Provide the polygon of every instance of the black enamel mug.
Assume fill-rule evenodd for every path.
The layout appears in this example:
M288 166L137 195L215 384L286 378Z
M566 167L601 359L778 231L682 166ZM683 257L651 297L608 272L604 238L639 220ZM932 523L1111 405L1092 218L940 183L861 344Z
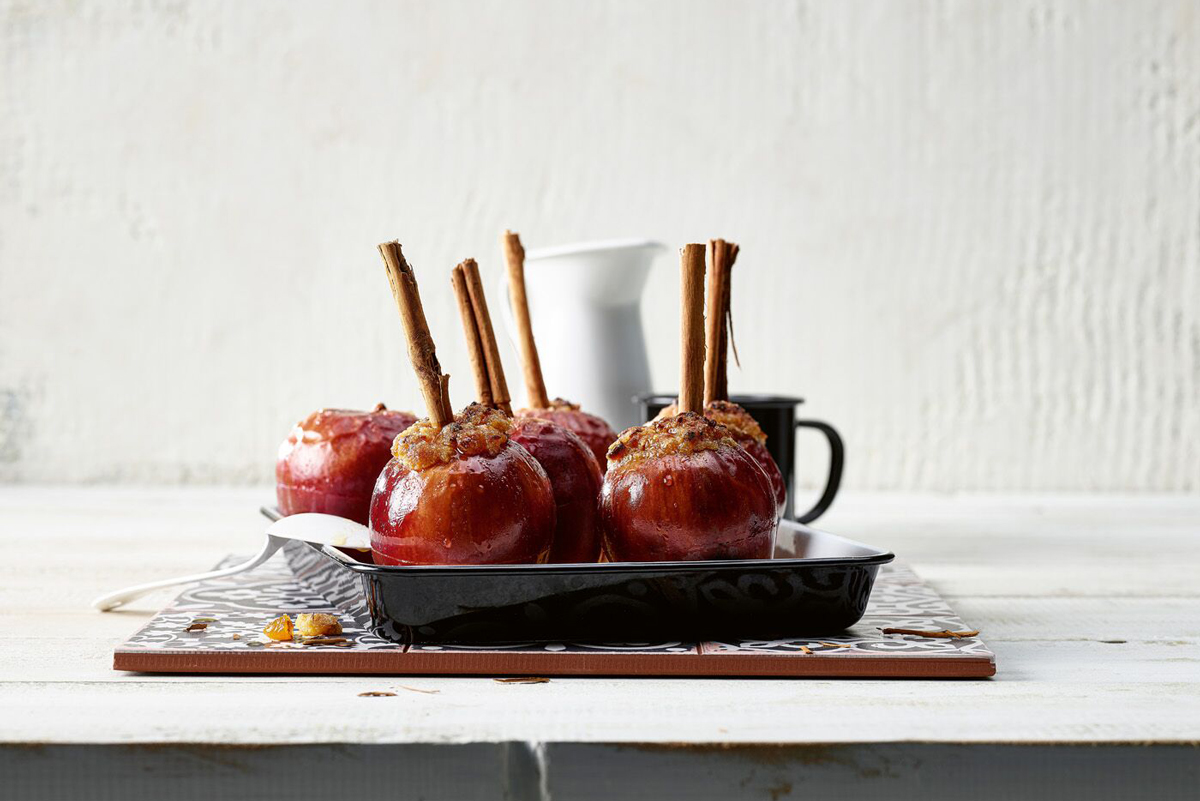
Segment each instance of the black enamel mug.
M783 517L802 523L808 523L820 517L831 505L839 489L844 463L844 448L842 438L831 425L819 420L795 419L796 407L804 402L802 398L768 395L733 395L730 400L744 408L759 424L767 436L766 447L776 462L784 478L788 494ZM813 428L824 434L829 443L831 455L829 473L824 490L815 505L802 515L794 514L795 433L797 428ZM644 420L650 421L665 407L675 401L675 395L651 393L636 396L633 400L640 408Z

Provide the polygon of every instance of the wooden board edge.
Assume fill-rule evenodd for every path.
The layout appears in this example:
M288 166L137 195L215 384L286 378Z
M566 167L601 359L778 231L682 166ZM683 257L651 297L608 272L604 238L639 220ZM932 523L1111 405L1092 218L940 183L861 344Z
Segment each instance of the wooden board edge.
M905 658L888 657L824 659L804 656L726 655L717 657L683 653L661 654L521 653L461 651L397 651L352 653L319 651L288 653L227 653L136 650L116 650L113 667L120 671L162 673L349 675L452 675L495 676L514 675L666 677L946 678L989 678L997 673L994 659L983 657L941 657Z

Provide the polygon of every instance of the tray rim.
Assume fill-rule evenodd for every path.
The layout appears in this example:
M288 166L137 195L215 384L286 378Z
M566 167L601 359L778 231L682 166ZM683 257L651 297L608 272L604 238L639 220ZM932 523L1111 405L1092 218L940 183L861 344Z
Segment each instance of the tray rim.
M869 555L776 559L621 562L473 565L382 565L366 564L350 558L338 549L309 543L304 543L324 553L349 569L365 574L434 576L441 575L506 575L535 575L540 572L563 574L606 572L638 573L647 571L685 573L697 570L726 570L763 568L794 569L829 566L866 566L887 564L895 560L895 554L840 535L812 527L784 518L779 525L827 538L831 538L874 552ZM261 506L260 511L267 519L276 520L282 516L276 507Z

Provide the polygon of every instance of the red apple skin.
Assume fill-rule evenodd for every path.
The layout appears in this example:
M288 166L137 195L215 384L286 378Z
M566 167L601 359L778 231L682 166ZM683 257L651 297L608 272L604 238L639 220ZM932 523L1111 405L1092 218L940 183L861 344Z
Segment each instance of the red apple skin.
M554 539L548 562L563 564L597 562L601 551L597 503L603 479L592 452L582 440L570 430L544 419L528 417L514 419L511 440L525 448L543 468L550 479L556 506L556 523Z
M549 478L535 459L524 449L509 440L494 457L483 454L457 457L417 471L392 458L376 481L370 516L371 540L375 563L385 565L537 564L546 561L554 536L555 520L554 497Z
M780 515L786 507L787 489L782 473L765 444L766 438L758 424L743 407L728 401L715 400L708 403L703 412L705 416L726 426L731 437L746 450L767 476L774 494ZM677 404L670 404L659 412L654 420L662 420L678 414Z
M725 448L664 455L626 465L612 464L605 478L599 503L606 556L614 562L669 561L733 559L767 559L772 556L778 519L774 497L764 472L741 447L731 446Z
M750 437L741 436L735 433L734 438L746 451L764 473L768 480L776 502L778 513L782 514L786 506L787 490L782 473L766 446L762 442Z
M411 413L380 408L369 412L334 409L320 409L296 425L279 448L276 466L276 490L279 509L285 515L307 512L319 512L348 518L363 524L367 524L372 493L377 477L391 458L391 447L396 436L414 423L416 419Z
M545 409L523 409L516 412L516 418L533 417L551 421L575 433L591 451L602 474L607 470L607 450L617 438L617 434L606 421L599 417L577 409L564 407Z

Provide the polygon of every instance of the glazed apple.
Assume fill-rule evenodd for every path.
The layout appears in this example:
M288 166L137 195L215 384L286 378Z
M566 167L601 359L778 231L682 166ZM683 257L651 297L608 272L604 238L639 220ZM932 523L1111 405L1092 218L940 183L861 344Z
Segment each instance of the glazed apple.
M582 440L570 430L544 419L526 417L514 419L510 438L529 452L549 476L556 506L556 522L554 539L549 558L551 563L574 563L597 562L601 549L597 515L597 501L603 479L593 454Z
M392 411L379 404L375 410L367 412L336 409L322 409L313 413L296 425L280 447L276 464L277 500L281 512L285 515L307 512L318 512L342 516L366 525L375 481L391 456L392 443L396 436L416 421L415 416L408 412Z
M371 502L370 521L372 550L377 564L394 565L520 564L545 562L549 553L555 530L555 500L549 478L537 461L511 438L512 420L499 411L473 403L440 428L424 417L395 440L392 457L378 477Z
M775 498L764 472L725 427L695 412L687 412L624 431L608 453L609 465L600 497L600 516L605 553L610 561L663 561L725 559L766 559L772 556L778 519Z
M705 405L703 415L725 426L734 440L746 450L767 476L780 514L786 506L787 490L782 473L766 446L767 437L755 419L740 405L724 400L714 400ZM671 404L658 413L655 419L659 420L675 415L677 411L676 404Z
M529 417L549 420L575 433L591 451L602 473L607 469L607 453L609 448L617 439L617 434L606 421L595 415L582 411L578 404L574 404L557 397L544 408L535 408L521 409L516 412L516 417Z

